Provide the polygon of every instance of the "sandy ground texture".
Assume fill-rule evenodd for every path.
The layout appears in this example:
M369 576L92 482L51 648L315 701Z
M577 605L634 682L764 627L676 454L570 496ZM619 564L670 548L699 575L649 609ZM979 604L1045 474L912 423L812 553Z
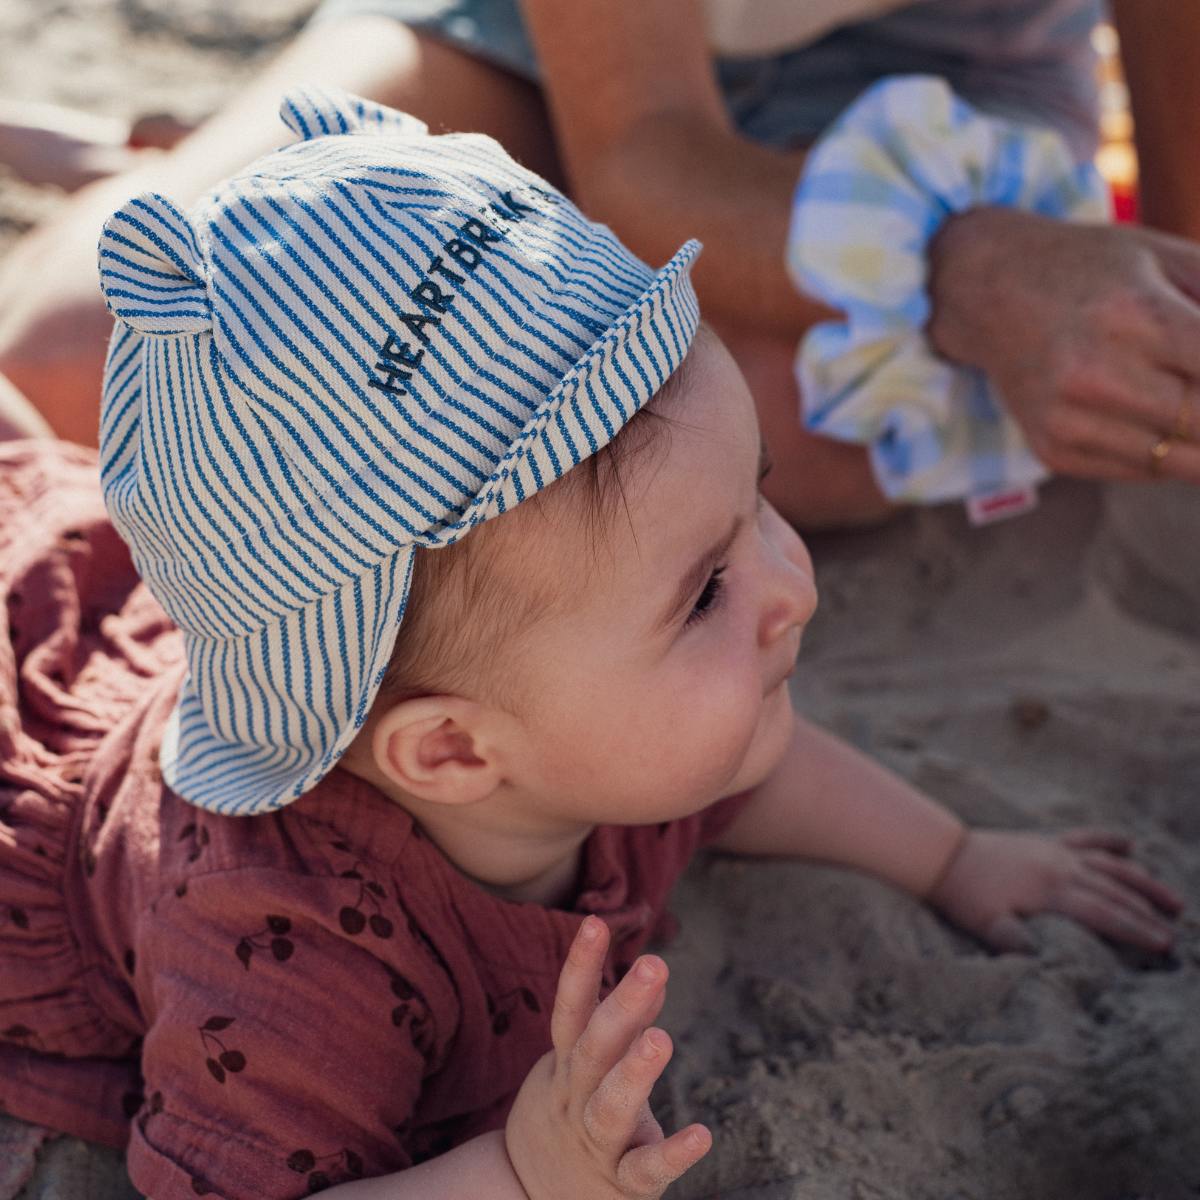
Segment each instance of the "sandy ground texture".
M769 1200L1182 1200L1200 1195L1200 1072L1200 926L1195 916L1200 898L1200 552L1200 495L1181 489L1129 488L1109 495L1089 486L1060 483L1048 489L1039 512L987 531L970 531L957 511L923 512L874 534L814 540L824 603L802 656L796 694L799 707L900 771L976 825L1048 829L1098 822L1134 832L1143 858L1190 898L1175 953L1162 959L1118 952L1062 918L1034 920L1037 954L992 956L917 904L872 881L825 867L716 861L694 868L679 892L684 931L670 955L677 983L665 1018L680 1032L681 1052L667 1089L671 1117L712 1121L719 1149L677 1195ZM1191 634L1144 619L1146 612L1185 616L1185 582L1190 593ZM1129 575L1138 571L1144 587L1129 598Z
M1105 489L1063 482L1048 488L1036 513L984 531L970 530L957 509L915 513L881 531L813 540L823 605L809 633L794 691L798 705L980 825L1049 829L1100 823L1134 831L1143 857L1191 900L1174 955L1152 959L1117 951L1063 920L1045 916L1032 923L1039 947L1033 956L993 956L912 901L873 881L824 867L715 860L696 864L677 893L683 932L668 953L675 979L664 1021L677 1038L677 1057L657 1096L664 1122L707 1121L716 1133L715 1151L670 1194L682 1200L1184 1200L1200 1196L1200 852L1200 492L1177 487ZM0 96L64 101L122 117L166 109L188 118L207 112L311 7L301 0L6 0L0 7ZM133 1196L116 1156L0 1119L0 1200L121 1200ZM0 176L0 250L59 200Z

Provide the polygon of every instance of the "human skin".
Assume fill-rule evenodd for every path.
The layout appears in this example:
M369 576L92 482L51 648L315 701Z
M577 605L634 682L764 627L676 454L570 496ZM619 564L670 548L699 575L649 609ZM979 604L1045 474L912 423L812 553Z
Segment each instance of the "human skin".
M1200 485L1200 304L1200 245L1142 228L1058 224L1016 210L979 209L949 224L934 242L931 257L931 288L945 302L935 307L928 331L933 346L947 358L987 371L1037 456L1054 472L1093 479L1141 480L1153 474ZM1164 438L1170 438L1168 455L1157 463L1149 451ZM1020 279L1004 267L1012 255L1024 264Z
M0 374L0 442L12 439L52 436L52 432L43 417L13 385L4 376Z
M792 737L794 718L787 687L803 631L817 604L811 561L801 539L760 496L761 440L750 395L728 353L711 332L702 331L690 352L684 397L655 409L669 423L621 474L622 501L596 546L554 488L500 520L489 556L489 590L560 598L494 654L492 672L502 690L484 672L467 695L430 695L375 709L343 760L406 807L464 872L512 899L553 904L574 878L580 847L596 824L648 824L679 818L759 784L782 757ZM690 591L678 595L690 572Z
M1150 470L1149 448L1165 436L1178 435L1154 473L1200 484L1200 305L1200 180L1193 166L1200 132L1200 6L1167 0L1112 0L1132 109L1139 164L1139 201L1145 229L1088 227L1066 229L1027 214L980 211L952 220L933 249L931 267L932 319L929 331L934 346L948 358L982 369L995 381L1035 452L1055 471L1088 478L1143 479Z
M52 105L0 99L0 159L17 177L38 185L50 184L72 192L87 183L130 169L136 162L137 153L128 146L130 130L126 122Z
M1195 5L1168 0L1111 0L1111 12L1120 38L1122 63L1136 128L1139 174L1139 201L1144 222L1152 228L1194 240L1200 239L1200 188L1195 187L1195 148L1200 142L1200 74L1196 70L1199 14Z
M731 128L717 93L700 30L699 0L666 0L654 5L621 4L617 22L607 0L577 0L570 23L556 18L556 0L524 0L567 175L583 206L612 225L635 251L654 258L684 226L705 241L707 250L697 273L702 304L749 376L776 467L766 493L791 520L820 524L822 502L806 490L834 475L860 484L828 501L841 513L868 517L872 510L861 464L846 462L811 476L813 439L797 433L793 349L814 315L811 303L787 298L782 248L791 195L803 157L750 145ZM1200 344L1200 248L1177 237L1138 237L1131 231L1092 226L1085 241L1047 217L1008 221L983 215L951 220L960 227L941 241L931 287L933 344L946 357L988 371L1037 454L1055 471L1089 478L1147 478L1158 465L1148 450L1167 434L1200 430L1200 369L1194 348ZM1140 151L1150 167L1143 184L1146 217L1172 234L1200 234L1200 183L1191 165L1200 115L1200 84L1194 66L1200 47L1200 6L1128 0L1115 13L1127 44ZM1179 437L1160 473L1200 484L1200 450ZM1147 330L1143 337L1114 336L1113 323Z
M485 887L514 900L554 905L570 901L583 841L597 823L653 823L695 812L722 796L750 793L742 811L715 846L735 854L804 856L863 869L931 902L999 949L1029 945L1020 918L1038 911L1063 912L1114 938L1159 951L1169 944L1178 897L1126 858L1126 840L1095 830L1055 838L965 829L949 812L843 743L794 716L786 683L817 599L804 543L761 496L761 442L751 398L731 358L710 334L693 346L687 387L660 412L670 422L658 445L634 459L623 482L624 502L597 553L552 487L542 508L527 503L505 515L496 585L542 592L556 580L566 603L530 623L501 654L505 702L486 675L460 695L428 695L377 705L342 762L408 810L454 865ZM648 1092L670 1058L670 1037L653 1024L665 995L667 967L653 955L643 956L610 996L597 1005L604 936L595 921L596 940L577 939L564 966L552 1021L552 1046L531 1070L512 1108L503 1137L488 1134L410 1171L331 1191L354 1200L460 1197L471 1189L490 1200L655 1198L707 1150L712 1140L699 1126L666 1137L648 1110Z
M131 173L87 187L44 229L34 232L12 252L0 276L0 368L31 398L60 436L95 444L95 402L110 323L95 289L94 245L101 221L131 193L155 187L187 205L212 183L279 142L278 95L301 80L339 86L417 114L437 129L480 129L497 137L522 161L553 181L569 184L586 209L651 261L663 261L687 237L699 235L707 246L695 277L706 316L726 338L752 387L775 467L765 494L788 520L807 528L879 520L893 510L876 489L864 448L811 435L800 426L793 368L795 348L806 327L829 312L796 293L784 269L782 252L791 197L804 152L781 153L752 143L732 129L716 90L700 29L698 0L661 0L653 5L574 0L571 22L558 20L556 0L525 0L525 12L544 69L545 91L382 18L361 17L308 30L218 114L169 153ZM1146 478L1151 444L1177 429L1185 406L1195 406L1199 375L1191 364L1165 372L1155 344L1167 346L1171 362L1200 340L1200 309L1179 281L1179 263L1194 262L1195 248L1179 241L1147 241L1139 250L1147 272L1163 276L1152 287L1129 288L1126 256L1109 252L1115 231L1095 230L1098 253L1082 255L1044 219L1032 254L1030 230L972 218L942 244L933 286L935 345L951 358L992 372L1035 447L1055 469L1089 478ZM1200 80L1192 68L1200 48L1200 7L1164 0L1117 3L1145 167L1143 204L1148 219L1172 234L1200 233L1200 183L1189 165ZM1112 339L1103 320L1085 316L1108 311L1156 330L1150 339ZM1174 443L1163 474L1196 481L1196 456ZM1158 320L1165 303L1179 313L1169 325ZM1152 429L1140 412L1147 402L1156 410ZM1074 369L1101 360L1105 371ZM1113 421L1126 432L1114 443Z

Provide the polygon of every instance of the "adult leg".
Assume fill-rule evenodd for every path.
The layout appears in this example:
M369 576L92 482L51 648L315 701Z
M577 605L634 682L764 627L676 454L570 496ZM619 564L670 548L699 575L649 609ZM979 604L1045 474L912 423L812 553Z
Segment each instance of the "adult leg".
M502 70L411 31L386 17L360 16L307 28L256 80L171 151L127 173L97 182L79 191L54 218L25 237L7 257L0 272L0 369L43 415L58 436L84 444L96 444L103 360L111 325L100 295L96 270L96 244L102 223L125 199L144 191L160 191L186 206L217 181L287 139L277 114L281 94L293 85L306 82L342 88L415 114L436 130L475 130L495 136L518 160L554 182L561 177L545 110L536 87Z
M51 429L37 411L4 375L0 374L0 442L17 439L49 437L53 436Z
M91 182L132 168L137 163L137 152L129 147L130 124L117 118L103 117L81 110L58 105L0 99L0 162L18 178L35 185L54 185L70 193Z
M756 404L762 432L773 466L762 488L766 497L788 521L802 530L873 524L883 521L898 510L879 491L864 447L822 437L803 429L800 418L800 401L794 374L795 345L788 340L740 326L716 323L716 327L745 375Z

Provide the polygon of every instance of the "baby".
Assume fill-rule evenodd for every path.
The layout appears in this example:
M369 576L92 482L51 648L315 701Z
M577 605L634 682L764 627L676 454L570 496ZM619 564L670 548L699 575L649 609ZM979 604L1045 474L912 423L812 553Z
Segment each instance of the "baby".
M350 97L300 91L283 108L300 140L226 183L188 218L159 196L132 200L107 225L99 251L103 289L117 320L103 397L100 501L88 452L43 440L0 448L0 583L10 610L0 678L0 1103L13 1116L125 1148L132 1183L153 1200L327 1196L571 1200L657 1197L710 1148L709 1132L696 1124L666 1136L647 1106L672 1044L654 1022L665 998L666 964L646 953L674 881L699 845L750 855L801 855L867 870L918 896L999 949L1023 946L1022 914L1058 910L1119 941L1165 949L1178 899L1127 859L1124 839L1087 831L1056 839L966 830L949 812L792 713L787 682L817 598L805 546L758 494L767 465L750 396L732 360L700 320L689 278L694 242L655 274L486 137L429 135L417 121Z

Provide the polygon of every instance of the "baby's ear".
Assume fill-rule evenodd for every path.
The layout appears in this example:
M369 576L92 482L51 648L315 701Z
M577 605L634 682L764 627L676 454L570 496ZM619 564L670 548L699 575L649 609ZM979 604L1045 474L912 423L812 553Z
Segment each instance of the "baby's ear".
M400 135L425 135L428 131L425 123L412 116L340 90L307 85L288 90L281 104L280 114L283 121L297 136L306 141L325 136L355 134Z
M205 266L194 230L185 215L169 200L158 194L148 193L128 201L106 221L99 241L99 268L101 285L107 307L116 318L140 333L163 335L195 334L212 328L212 318Z
M374 722L371 738L371 754L376 769L407 793L425 802L452 805L474 803L492 794L502 780L502 765L494 750L494 714L484 706L457 696L433 695L400 701L382 713Z

